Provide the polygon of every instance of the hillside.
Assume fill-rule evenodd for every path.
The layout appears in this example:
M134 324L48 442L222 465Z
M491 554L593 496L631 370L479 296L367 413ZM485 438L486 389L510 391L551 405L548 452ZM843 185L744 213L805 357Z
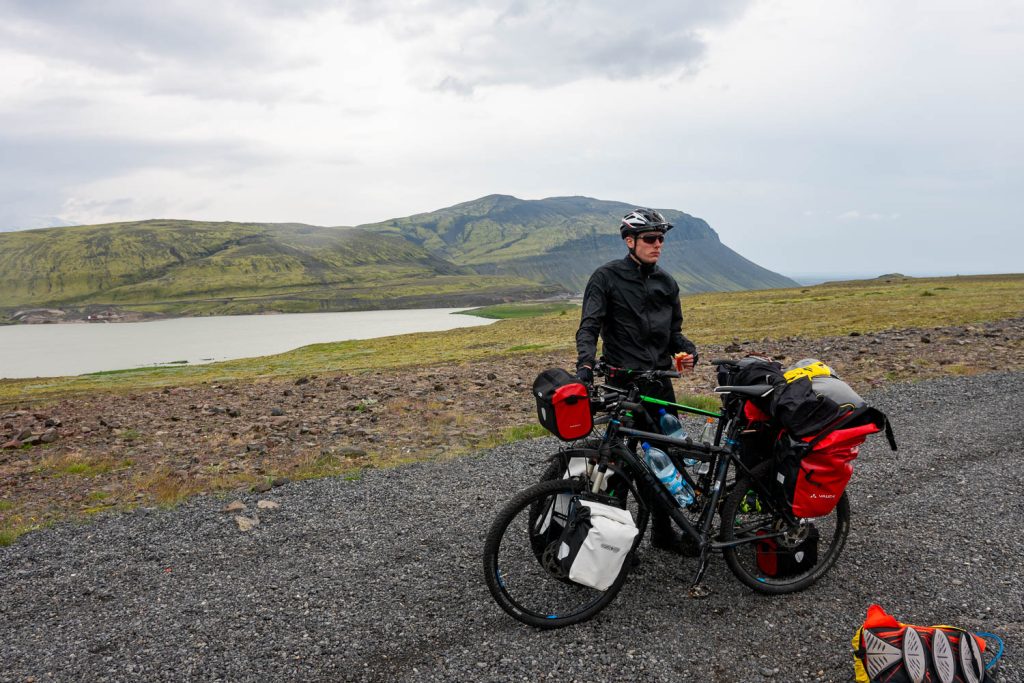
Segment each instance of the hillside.
M354 310L443 306L472 306L581 292L593 268L625 253L616 227L631 205L580 197L565 197L528 201L502 195L492 195L434 212L355 227L317 227L312 225L154 220L0 233L0 320L68 320L98 313L118 320L147 315L193 315ZM684 292L744 290L793 286L795 282L758 266L725 246L706 222L678 211L664 211L675 224L660 263L677 278ZM26 317L24 310L51 309Z
M432 305L438 301L473 305L511 298L551 294L561 290L511 277L481 277L468 268L457 266L398 236L374 235L352 228L327 228L298 224L216 223L168 220L148 221L0 233L0 298L5 309L36 307L76 308L85 311L95 307L114 306L130 310L182 314L239 313L270 311L348 310Z
M364 229L400 235L457 264L472 267L480 273L509 275L554 283L576 292L581 291L595 267L625 254L617 229L621 218L633 205L584 197L558 197L539 200L523 200L505 195L491 195L437 211L360 226ZM674 225L660 264L675 276L684 292L744 290L796 286L795 282L749 261L721 243L716 232L704 221L674 209L662 212Z

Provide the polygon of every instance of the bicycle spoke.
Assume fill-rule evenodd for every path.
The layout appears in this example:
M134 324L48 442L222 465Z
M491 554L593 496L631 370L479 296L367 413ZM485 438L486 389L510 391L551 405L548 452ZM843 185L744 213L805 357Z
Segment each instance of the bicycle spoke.
M731 571L746 585L760 592L773 593L787 593L806 588L826 573L835 563L845 543L849 528L849 504L844 493L832 514L791 526L781 514L769 511L784 503L752 494L741 484L723 505L721 535L723 541L747 541L723 549L723 554Z

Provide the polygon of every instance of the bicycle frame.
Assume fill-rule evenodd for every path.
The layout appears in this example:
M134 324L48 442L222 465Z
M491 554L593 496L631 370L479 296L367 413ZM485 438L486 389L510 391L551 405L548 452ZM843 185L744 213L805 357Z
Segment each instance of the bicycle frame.
M628 393L626 400L620 400L613 411L599 448L597 462L591 474L593 494L597 494L609 469L620 469L610 465L612 460L625 465L631 489L639 504L655 508L666 513L682 530L699 544L701 558L690 590L698 586L707 568L711 551L784 536L784 531L760 535L756 538L742 539L725 542L712 540L712 526L721 500L726 492L729 467L749 477L753 489L769 509L785 518L788 525L798 521L785 506L775 506L773 495L750 468L745 465L734 448L740 425L735 417L742 413L743 400L736 403L733 408L720 414L639 395L635 385ZM645 441L657 446L673 447L683 456L714 464L715 469L707 499L701 506L696 523L690 521L680 506L635 451L636 441ZM686 411L720 418L714 442L719 443L728 419L729 425L725 446L701 444L688 439L677 439L663 434L636 429L631 426L631 411L641 410L644 402L673 406ZM632 441L633 447L627 446L626 438Z

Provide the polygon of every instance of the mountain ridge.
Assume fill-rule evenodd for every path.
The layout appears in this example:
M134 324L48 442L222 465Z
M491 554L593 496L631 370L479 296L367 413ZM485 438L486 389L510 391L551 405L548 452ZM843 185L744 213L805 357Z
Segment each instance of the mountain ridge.
M355 226L322 227L301 223L216 222L162 219L37 229L0 234L0 314L30 307L85 311L106 306L147 314L186 315L314 311L441 306L466 306L579 293L594 267L625 254L617 227L621 217L632 205L580 196L525 200L508 195L493 194L434 211ZM760 267L724 246L707 222L670 208L663 213L676 225L665 245L662 265L678 279L684 292L795 286L796 282Z
M581 196L553 197L540 200L522 200L508 195L492 194L435 211L358 226L369 231L400 234L457 264L473 267L479 272L550 280L572 291L581 292L590 273L601 264L625 255L618 229L621 218L636 205ZM769 288L797 286L795 281L757 265L722 244L716 231L704 220L674 209L659 209L673 225L659 264L678 279L683 292Z

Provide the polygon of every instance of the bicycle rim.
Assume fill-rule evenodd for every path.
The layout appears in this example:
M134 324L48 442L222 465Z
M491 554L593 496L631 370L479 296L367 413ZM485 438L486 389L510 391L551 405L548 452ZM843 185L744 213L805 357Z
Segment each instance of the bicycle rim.
M631 565L631 558L627 558L618 578L607 590L601 591L572 582L559 568L556 559L568 501L582 489L578 481L566 479L539 483L517 495L497 516L487 536L484 552L485 580L494 599L506 612L521 622L542 628L555 628L581 622L593 617L611 602L624 584Z
M808 587L830 570L840 555L849 532L850 510L847 495L843 494L835 509L827 516L802 520L796 525L790 525L751 489L749 480L740 481L723 505L721 535L722 541L745 540L749 542L723 549L723 555L731 571L744 584L758 592L776 594L795 592Z

